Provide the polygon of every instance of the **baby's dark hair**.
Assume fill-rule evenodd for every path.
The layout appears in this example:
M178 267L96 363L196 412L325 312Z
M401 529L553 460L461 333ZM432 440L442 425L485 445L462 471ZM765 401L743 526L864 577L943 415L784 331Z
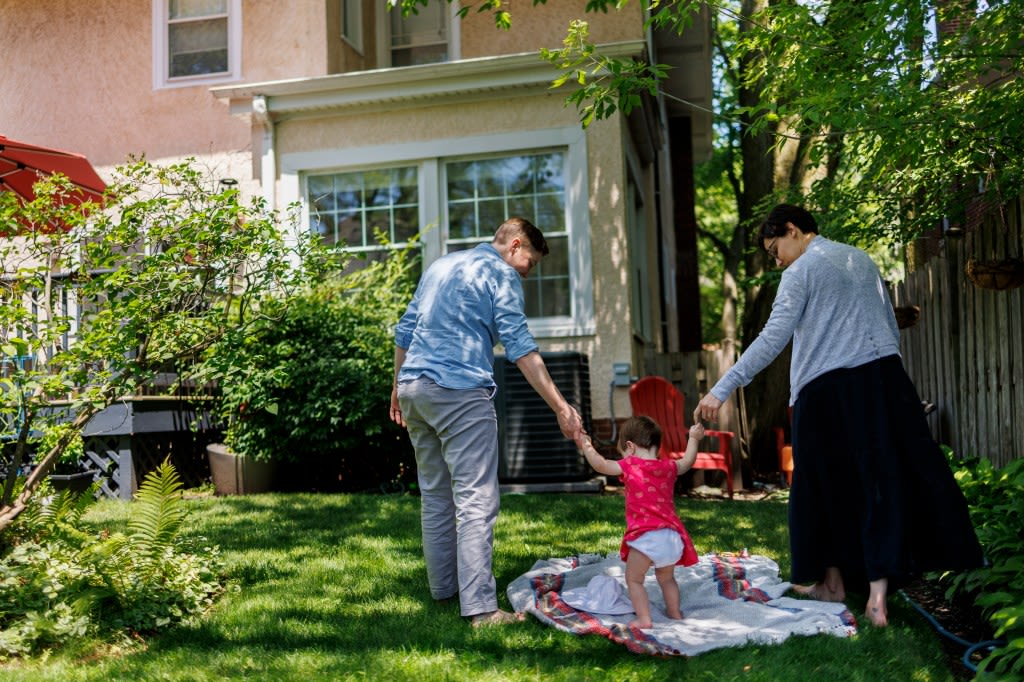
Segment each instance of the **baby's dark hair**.
M618 441L618 446L620 450L624 449L626 442L630 441L642 448L660 448L662 430L653 419L647 416L635 416L626 420L620 429Z

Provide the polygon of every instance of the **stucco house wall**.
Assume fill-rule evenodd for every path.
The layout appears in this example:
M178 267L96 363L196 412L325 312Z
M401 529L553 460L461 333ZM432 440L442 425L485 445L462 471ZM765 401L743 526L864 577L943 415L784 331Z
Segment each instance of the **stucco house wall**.
M0 0L0 60L17 66L0 71L0 130L4 135L85 153L104 176L130 155L144 155L157 163L195 156L218 176L236 178L244 193L266 195L277 207L302 199L307 174L443 156L450 147L465 153L474 146L491 151L553 147L567 150L576 166L570 171L572 250L580 291L574 319L534 329L543 351L580 351L590 359L592 415L598 420L629 415L626 388L610 388L613 362L628 362L633 374L643 374L645 354L675 350L660 330L674 324L673 295L667 307L658 306L668 275L657 267L671 241L671 225L658 236L657 221L672 221L671 177L663 160L669 151L663 130L636 134L640 113L630 121L619 113L581 130L576 110L564 104L565 91L547 89L554 72L535 55L540 47L559 48L569 19L584 16L585 0L559 0L535 7L514 6L512 31L496 31L491 13L472 13L458 28L458 62L410 68L390 93L384 82L400 69L355 72L378 65L377 34L372 30L384 0L363 0L364 39L362 52L341 40L338 0L298 0L283 3L231 0L240 10L240 69L236 78L166 87L154 76L154 11L164 0L99 0L87 4L69 0ZM629 3L621 13L588 14L593 42L623 45L622 51L644 57L647 50L641 3ZM630 242L629 221L640 219L646 232L643 257L649 265L639 279L630 267L639 256ZM451 84L449 92L429 92L430 84L453 71L468 72L473 84ZM634 306L637 299L651 301L647 333L637 333ZM430 199L420 215L428 225L442 213ZM630 216L630 192L643 196L640 218ZM645 119L647 126L659 126L658 103L651 101ZM489 60L498 60L492 74L472 75L475 68L491 68ZM402 89L423 88L422 95L403 94Z

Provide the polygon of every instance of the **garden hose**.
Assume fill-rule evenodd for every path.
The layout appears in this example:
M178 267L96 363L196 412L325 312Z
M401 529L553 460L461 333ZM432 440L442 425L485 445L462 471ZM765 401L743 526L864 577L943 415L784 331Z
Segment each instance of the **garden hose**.
M899 594L917 611L925 617L938 632L947 638L966 648L962 658L963 665L974 674L978 672L977 666L969 660L973 654L983 649L991 650L1001 646L1006 646L1006 640L987 640L975 643L966 640L950 632L942 626L934 616L911 599L904 590L899 590Z

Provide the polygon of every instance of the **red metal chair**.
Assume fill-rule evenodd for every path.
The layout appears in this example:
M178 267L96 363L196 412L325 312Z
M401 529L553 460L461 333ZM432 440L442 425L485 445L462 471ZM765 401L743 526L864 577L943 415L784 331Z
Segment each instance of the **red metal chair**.
M646 376L630 386L629 396L634 416L649 416L657 422L663 431L659 458L678 459L684 455L688 432L685 420L685 398L671 382L659 376ZM728 495L733 498L733 479L731 441L735 434L727 431L705 430L706 435L717 440L718 452L698 452L693 469L711 469L725 472Z
M773 427L776 436L776 440L780 471L784 476L788 487L792 485L792 477L794 468L793 451L791 444L785 442L785 431L783 427ZM792 407L788 407L788 414L790 425L792 422Z

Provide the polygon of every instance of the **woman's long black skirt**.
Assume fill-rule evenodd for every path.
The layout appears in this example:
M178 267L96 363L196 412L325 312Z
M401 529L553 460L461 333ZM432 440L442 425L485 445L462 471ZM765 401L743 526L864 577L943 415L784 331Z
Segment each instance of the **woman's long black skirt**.
M944 456L928 429L920 399L898 356L890 356L854 368L835 370L816 378L800 391L793 413L794 472L789 507L792 564L791 581L797 583L821 581L828 566L838 566L848 589L856 590L872 580L887 578L896 586L908 578L926 571L967 569L982 565L983 556L968 515L967 505Z

